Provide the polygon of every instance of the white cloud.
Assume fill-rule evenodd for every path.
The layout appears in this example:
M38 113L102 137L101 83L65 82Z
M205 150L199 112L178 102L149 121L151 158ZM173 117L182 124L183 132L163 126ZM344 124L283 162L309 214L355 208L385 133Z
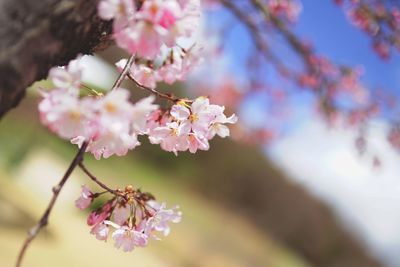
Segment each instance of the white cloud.
M271 150L273 158L294 180L308 188L313 193L328 202L358 236L366 242L375 253L392 266L400 266L400 256L398 252L400 244L400 155L395 152L385 140L386 126L382 123L376 122L372 123L369 132L369 149L367 155L360 157L354 146L356 132L349 129L330 129L321 121L316 119L305 123L296 131L276 143ZM372 166L372 156L377 154L382 162L382 167L376 170Z

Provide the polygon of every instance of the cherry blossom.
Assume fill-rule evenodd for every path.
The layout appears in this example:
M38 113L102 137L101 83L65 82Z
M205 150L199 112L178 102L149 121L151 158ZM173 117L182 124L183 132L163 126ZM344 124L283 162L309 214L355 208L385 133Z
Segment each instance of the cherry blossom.
M87 219L87 224L90 226L96 225L102 223L108 218L110 217L113 204L111 203L113 202L108 202L102 207L101 208L90 213Z
M297 19L302 9L302 6L300 2L295 0L268 0L267 3L269 10L273 13L278 16L282 16L288 20L290 22L295 22Z
M176 156L178 151L184 151L188 149L188 141L184 135L181 135L180 130L179 124L176 122L170 122L163 126L155 127L150 133L149 139L152 144L160 144L161 148L166 151L173 152Z
M128 122L122 121L118 121L110 123L106 120L103 124L103 127L99 136L93 139L89 144L88 149L98 160L102 157L107 158L115 154L119 156L125 156L129 150L133 149L141 143L137 139L137 135L130 131L130 126Z
M86 185L82 185L82 191L80 196L75 202L75 206L80 209L83 210L90 206L93 200L92 196L93 194L90 190Z
M157 69L158 79L168 84L172 84L177 81L183 81L193 68L199 65L203 62L202 51L200 47L194 45L188 49L182 49L182 48L170 50L169 55L160 67Z
M191 132L199 135L204 136L208 130L208 128L212 118L212 114L209 108L209 102L208 98L199 97L194 101L190 107L190 109L186 107L184 102L173 106L171 110L171 115L181 122L180 126L183 134L187 134Z
M39 109L41 122L49 127L50 129L61 137L67 139L73 138L77 136L90 137L95 131L94 127L95 123L93 119L94 117L94 111L92 108L92 102L89 98L84 101L79 101L76 95L72 94L67 91L62 89L42 93L43 99L39 104Z
M136 10L132 0L103 0L99 3L98 12L100 17L106 20L113 19L113 35L118 45L132 54L136 53L140 57L148 59L154 59L160 52L161 47L164 45L171 47L175 46L178 38L183 37L190 37L198 27L200 16L200 0L187 0L183 1L171 0L145 0Z
M131 214L131 205L130 205L126 203L121 203L123 204L117 204L114 210L113 214L114 218L114 222L118 225L124 225L125 223L129 218Z
M191 154L192 153L196 153L198 149L199 150L208 150L209 148L209 143L205 136L197 134L198 133L192 132L190 133L189 133L187 137L188 141L188 148Z
M108 237L109 232L109 228L103 221L102 223L96 224L92 229L90 232L91 234L95 235L96 239L103 241L106 241Z
M160 232L165 236L169 235L170 231L169 222L176 223L180 223L182 216L182 212L178 211L179 207L177 206L170 209L166 209L166 203L159 203L153 200L146 203L152 208L151 212L152 216L147 222L147 226L150 231L154 230Z
M133 104L129 100L130 94L128 90L121 88L116 88L103 97L97 99L94 104L97 111L102 119L110 122L116 120L129 120L129 117L132 112L133 108Z
M144 233L142 229L131 228L127 226L123 226L116 229L112 235L112 237L115 241L115 247L118 248L123 248L121 249L125 252L133 251L134 247L144 247L147 245L148 241L148 236Z
M183 81L192 70L203 62L202 53L202 49L194 45L188 49L178 48L175 47L171 49L164 47L160 56L156 57L154 61L150 64L146 64L138 62L133 64L129 73L132 78L138 83L143 86L154 89L157 85L157 82L164 82L171 85L177 81ZM122 59L115 63L118 71L122 71L127 62L127 59Z
M142 64L133 64L129 71L130 76L137 82L141 85L145 86L149 88L156 88L156 83L158 79L157 74L158 73L151 68ZM122 71L127 62L127 59L122 59L114 64L117 66L118 71Z
M137 64L139 65L133 65L130 71L131 71L132 77L140 84L147 87L155 89L158 78L158 73L151 68L142 64Z
M113 25L114 27L114 31L118 31L124 27L126 27L128 24L134 17L136 9L134 1L130 0L104 0L99 3L98 8L98 12L100 17L106 20L114 19Z
M227 117L224 113L224 109L226 108L217 105L213 105L213 106L215 110L214 115L215 117L212 122L209 129L207 137L208 139L212 139L215 135L219 135L220 137L224 138L230 135L230 131L228 127L223 124L235 124L237 121L237 116L233 114L229 117Z
M182 214L178 206L171 208L167 208L166 203L160 203L156 202L151 194L141 192L139 188L135 190L132 186L128 185L124 190L108 191L115 195L101 207L91 212L88 217L87 222L89 226L92 226L90 233L95 236L97 240L106 241L110 233L115 243L115 248L120 248L126 252L131 251L136 247L143 247L147 246L150 237L160 240L155 233L160 232L166 237L170 232L170 228L169 223L180 223ZM90 191L90 197L98 197L100 193L94 194ZM84 195L88 194L87 188L83 186ZM89 206L91 201L84 204Z
M80 87L82 75L82 68L80 58L76 58L78 59L73 60L65 67L56 67L51 69L49 73L49 78L53 83L56 88L63 89L70 91L70 93L76 94Z
M224 114L224 107L216 105L210 105L208 97L200 97L190 104L184 100L179 101L178 103L172 106L168 117L162 115L163 121L160 118L160 116L153 116L149 122L151 130L149 132L149 139L152 144L160 144L162 149L171 152L177 155L177 152L189 150L189 152L194 153L198 150L209 150L209 141L217 134L223 137L229 136L229 130L224 124L228 123L232 124L237 122L235 114L228 118Z
M150 118L150 116L154 111L158 110L159 106L153 103L155 99L156 98L152 95L147 97L140 100L133 105L132 116L132 126L134 131L138 134L148 134L149 130L147 127L147 123Z

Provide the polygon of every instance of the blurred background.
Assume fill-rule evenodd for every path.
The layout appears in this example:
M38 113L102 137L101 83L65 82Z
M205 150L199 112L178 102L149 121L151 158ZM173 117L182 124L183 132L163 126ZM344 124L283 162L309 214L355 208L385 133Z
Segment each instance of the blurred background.
M306 91L299 91L289 97L291 115L280 116L270 113L264 98L256 91L245 94L236 112L244 124L233 130L233 139L213 139L210 151L193 154L183 153L176 157L141 139L142 145L123 158L113 157L97 161L88 154L85 159L87 166L109 185L123 188L127 183L152 193L161 201L165 201L170 205L179 204L183 212L183 222L173 226L171 235L160 242L153 242L146 248L127 253L112 248L112 242L99 242L89 233L90 229L86 224L86 213L74 208L74 201L79 195L81 183L96 188L78 168L62 192L50 219L50 224L33 243L26 255L25 266L116 266L233 267L361 267L400 267L400 206L400 156L385 139L389 127L385 121L378 119L371 121L368 133L369 153L360 155L354 145L358 132L355 128L333 127L316 114L313 95ZM16 256L29 228L37 222L51 196L51 188L60 179L76 151L76 147L56 137L39 123L37 105L39 100L38 87L48 84L43 81L28 90L27 96L20 105L5 116L0 123L0 266L13 266ZM383 86L389 90L395 90L400 84L400 62L398 54L384 62L371 52L367 37L350 25L342 11L329 1L303 0L300 17L293 30L312 39L318 51L347 64L362 64L366 75L362 82L370 86ZM250 79L246 64L242 62L252 48L251 39L243 28L225 11L213 10L207 15L204 27L232 24L229 35L223 38L224 55L216 60L210 55L187 83L171 86L161 85L158 90L184 96L192 96L204 92L204 80L214 85L229 73L234 87L239 88ZM84 81L98 89L110 88L117 74L111 65L125 55L114 46L97 55L85 58ZM249 142L239 127L257 129L266 124L271 129L279 128L279 134L270 133L275 137L267 142ZM218 37L203 40L204 46L220 47L221 41ZM127 82L124 86L131 87L134 100L147 95ZM288 54L285 58L290 62L292 55ZM272 75L266 69L263 75Z

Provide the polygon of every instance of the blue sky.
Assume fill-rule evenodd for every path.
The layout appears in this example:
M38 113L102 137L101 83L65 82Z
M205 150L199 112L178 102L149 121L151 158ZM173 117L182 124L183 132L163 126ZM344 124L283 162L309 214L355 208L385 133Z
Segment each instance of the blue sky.
M386 89L393 91L398 91L397 88L400 87L400 57L398 53L393 56L388 62L383 61L372 51L371 47L370 38L365 34L349 23L349 21L343 11L331 1L302 0L303 6L303 10L295 29L300 34L312 40L319 53L326 55L332 59L337 63L352 65L363 65L365 72L363 79L366 85L374 87L377 86L382 86Z
M372 49L370 37L352 25L341 8L337 6L331 1L302 0L303 9L297 23L293 25L293 30L304 39L313 43L317 53L328 57L335 63L356 67L361 65L365 73L361 79L362 83L371 89L382 88L398 95L397 91L400 86L400 57L398 53L394 53L389 61L384 61L379 58ZM247 80L248 74L246 63L246 59L253 48L252 42L245 28L238 23L232 23L232 17L229 12L219 11L210 17L209 24L214 25L226 25L229 30L224 40L224 46L230 60L229 68L242 82ZM313 116L313 96L303 90L294 90L298 92L289 100L294 111L290 120L285 124L284 129L291 131ZM251 124L256 126L272 119L266 115L265 109L266 103L264 95L251 96L245 101L244 116L247 121L251 120ZM274 47L286 64L292 65L299 61L294 56L280 41L279 36L272 35L268 37L273 41L269 44ZM263 75L270 82L275 83L279 77L270 69L263 69ZM286 83L287 88L296 88L296 85Z

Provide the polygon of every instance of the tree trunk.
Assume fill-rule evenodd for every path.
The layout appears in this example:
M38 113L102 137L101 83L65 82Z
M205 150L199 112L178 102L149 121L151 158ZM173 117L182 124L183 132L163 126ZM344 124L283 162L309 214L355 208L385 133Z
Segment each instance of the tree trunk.
M88 54L100 48L107 46L111 42L109 37L112 29L111 23L100 20L96 14L98 0L0 0L0 118L8 111L17 105L25 94L25 89L35 81L45 78L50 68L56 65L64 65L79 54Z

